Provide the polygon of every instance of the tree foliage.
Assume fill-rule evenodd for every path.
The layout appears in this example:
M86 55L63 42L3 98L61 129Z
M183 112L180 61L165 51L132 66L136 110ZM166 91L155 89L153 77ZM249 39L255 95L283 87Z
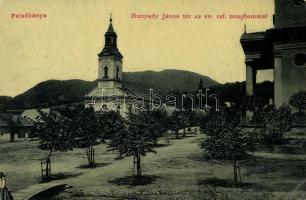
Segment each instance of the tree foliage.
M223 160L227 160L233 162L234 176L234 182L237 183L237 161L247 158L247 152L246 139L242 133L239 127L240 122L239 117L236 113L230 113L216 112L211 115L206 125L205 132L207 133L208 137L202 142L201 146L204 150L207 158L212 159Z
M42 112L44 111L39 111L40 115L37 122L35 122L34 126L34 130L38 135L40 142L39 148L43 150L48 150L50 153L50 157L52 152L57 151L66 151L73 150L73 135L71 131L69 131L71 127L71 120L62 115L57 112L50 112L49 114Z
M51 172L51 165L50 166L52 153L56 151L60 151L64 152L66 151L73 150L73 146L74 142L73 133L69 130L71 130L71 120L57 112L50 112L49 114L42 112L44 111L39 111L40 115L37 119L37 122L34 123L34 127L32 130L34 134L37 134L40 141L39 146L40 149L49 151L46 157L46 161L47 165L46 168L50 168L49 170L46 170L46 178L49 179L49 171Z
M140 177L142 173L141 170L141 156L146 156L146 154L151 152L156 153L154 149L156 146L156 135L152 131L154 127L157 128L156 123L152 122L152 114L153 113L149 112L142 111L136 114L130 112L126 122L126 129L119 132L117 136L111 138L110 141L113 150L121 151L122 155L127 157L132 156L133 158L133 166L136 166L136 173L137 177Z
M175 136L178 140L179 136L179 130L183 128L186 122L186 119L184 115L183 116L183 111L178 111L176 110L172 112L169 118L169 129L173 131L174 131L175 135Z
M215 159L226 160L239 160L245 158L246 154L246 142L244 137L239 126L240 121L238 115L229 114L218 112L211 117L207 123L206 130L205 132L208 136L202 144L202 148L205 150L206 154L209 158Z
M88 159L88 163L90 167L94 167L96 163L95 164L95 159L94 146L104 141L99 122L93 109L91 108L83 108L78 110L76 115L73 118L71 129L74 140L74 147L79 148L85 149L87 158Z
M298 92L293 94L290 99L289 102L290 105L296 108L300 111L302 111L306 110L306 91L304 90L302 90Z
M283 144L284 140L284 132L289 131L291 127L292 122L291 113L291 109L288 105L284 105L279 108L277 108L274 106L270 106L265 109L262 114L262 118L264 126L262 130L263 137L266 143L272 147L273 150L274 145L278 145Z
M119 152L118 153L118 158L120 158L123 156L125 145L124 143L128 133L126 129L125 121L124 120L118 112L112 111L108 111L110 112L104 112L98 113L98 118L100 126L104 127L101 127L103 136L108 142L108 150L115 151Z
M304 110L305 112L306 108L306 91L304 90L302 90L298 92L293 94L290 99L289 102L290 105L298 109L299 122L301 123L302 121L302 115Z

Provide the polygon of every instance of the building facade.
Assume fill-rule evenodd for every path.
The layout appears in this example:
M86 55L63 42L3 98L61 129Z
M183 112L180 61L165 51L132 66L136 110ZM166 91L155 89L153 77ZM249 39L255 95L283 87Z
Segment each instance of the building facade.
M242 36L240 41L245 54L246 72L246 95L256 97L256 75L258 70L273 69L274 71L274 104L278 107L288 102L291 96L296 92L306 89L306 4L305 0L275 0L275 14L273 17L274 28L262 32L250 33L245 32ZM252 112L246 115L251 120L252 116Z

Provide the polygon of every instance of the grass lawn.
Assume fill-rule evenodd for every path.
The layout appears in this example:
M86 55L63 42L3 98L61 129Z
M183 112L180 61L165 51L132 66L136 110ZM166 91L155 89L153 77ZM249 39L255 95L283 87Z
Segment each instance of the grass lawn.
M232 187L232 166L228 163L204 160L198 144L204 138L203 134L179 139L172 139L170 145L161 145L157 150L157 154L150 154L142 159L143 173L145 177L143 185L135 186L131 184L132 166L132 158L126 158L119 160L115 160L116 154L112 152L107 152L105 145L96 146L96 160L99 164L97 168L89 169L83 166L87 161L83 150L76 150L64 153L55 153L52 162L52 172L58 179L53 182L65 183L73 187L52 199L104 199L108 200L127 199L135 200L140 199L157 200L176 199L257 199L306 199L306 155L300 154L282 154L263 152L255 152L252 159L241 163L243 184L238 187ZM37 149L38 141L23 141L12 143L0 143L0 171L4 171L7 176L9 189L15 191L33 184L38 184L40 176L40 159L46 152Z

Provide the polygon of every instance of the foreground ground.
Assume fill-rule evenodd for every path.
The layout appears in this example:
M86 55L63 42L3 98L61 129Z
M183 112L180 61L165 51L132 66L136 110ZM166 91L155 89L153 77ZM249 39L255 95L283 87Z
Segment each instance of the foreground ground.
M76 150L64 153L56 153L53 158L52 169L56 178L53 182L65 183L72 187L65 192L52 199L104 199L108 200L123 199L146 199L150 200L159 199L245 199L306 199L306 154L282 154L263 152L257 152L253 154L254 158L241 163L241 171L244 184L239 187L232 187L232 169L229 163L207 161L202 158L202 152L199 147L199 142L203 139L203 135L191 136L182 139L172 140L170 145L161 145L157 150L157 154L150 154L142 160L145 179L144 185L138 186L131 185L129 177L132 173L132 158L127 158L120 160L115 160L116 154L112 152L107 152L105 145L96 146L96 160L99 166L94 169L87 169L84 150ZM37 149L38 141L21 141L13 143L0 143L0 171L4 171L7 176L9 189L13 192L34 184L38 184L40 180L40 160L46 152Z

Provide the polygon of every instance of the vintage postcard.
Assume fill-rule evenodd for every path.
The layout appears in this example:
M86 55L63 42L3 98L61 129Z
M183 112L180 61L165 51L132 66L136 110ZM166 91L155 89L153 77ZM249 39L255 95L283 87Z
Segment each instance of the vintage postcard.
M0 200L211 200L306 199L306 0L298 0L100 0L0 0Z

